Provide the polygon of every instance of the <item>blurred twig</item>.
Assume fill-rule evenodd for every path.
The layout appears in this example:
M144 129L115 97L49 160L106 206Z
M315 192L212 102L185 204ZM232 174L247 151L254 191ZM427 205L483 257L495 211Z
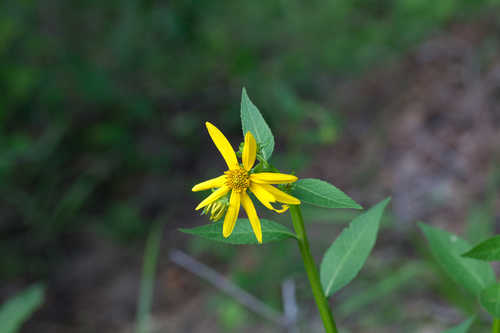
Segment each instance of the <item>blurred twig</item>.
M237 286L223 276L207 266L201 263L192 257L179 250L172 250L169 255L170 260L192 273L200 277L214 285L217 288L223 291L245 306L252 311L283 327L288 327L287 322L287 318L252 295Z
M295 291L295 284L293 279L286 279L282 284L282 298L284 310L284 317L287 328L288 333L298 333L298 328L296 324L297 323L298 307L296 302Z

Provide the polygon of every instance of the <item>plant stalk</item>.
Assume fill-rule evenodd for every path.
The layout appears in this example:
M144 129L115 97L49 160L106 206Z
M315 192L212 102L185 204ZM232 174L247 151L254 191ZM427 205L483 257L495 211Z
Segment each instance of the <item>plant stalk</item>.
M313 258L311 254L306 232L301 211L299 205L290 205L290 212L297 239L298 245L303 259L304 265L318 309L324 325L326 333L338 333L335 321L331 312L329 305L322 288L318 272Z
M500 333L500 319L495 318L493 322L492 331L492 333Z

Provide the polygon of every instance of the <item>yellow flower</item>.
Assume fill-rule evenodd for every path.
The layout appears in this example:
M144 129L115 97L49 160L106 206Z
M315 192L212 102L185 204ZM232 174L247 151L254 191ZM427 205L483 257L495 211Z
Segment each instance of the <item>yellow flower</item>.
M210 136L227 164L228 168L222 176L205 181L194 186L191 191L199 191L218 188L194 209L198 210L213 203L230 192L229 206L224 219L223 228L223 236L226 238L230 236L233 230L239 214L241 204L245 210L258 243L262 243L262 234L261 225L253 203L246 190L251 191L266 208L281 213L288 209L288 205L282 205L281 209L274 208L271 204L277 202L296 205L300 204L300 200L276 188L271 184L283 184L295 182L298 178L293 175L267 172L255 173L250 172L256 160L257 144L251 132L246 132L242 155L242 164L238 163L236 154L226 137L212 123L206 122L206 126Z

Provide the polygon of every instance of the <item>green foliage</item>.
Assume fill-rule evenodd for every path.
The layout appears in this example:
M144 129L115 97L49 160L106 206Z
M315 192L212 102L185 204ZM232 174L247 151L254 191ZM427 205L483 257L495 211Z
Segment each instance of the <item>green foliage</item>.
M222 234L223 221L212 223L189 229L178 229L183 232L204 238L229 244L241 245L244 244L258 244L248 219L243 219L236 220L236 224L232 233L228 238L224 238ZM295 235L284 226L275 222L265 219L260 219L262 231L262 242L265 243L272 242L295 237Z
M388 61L462 13L473 13L494 1L366 1L339 0L334 2L313 1L306 5L298 0L261 2L207 1L76 1L51 0L48 6L44 1L0 1L0 193L2 198L1 208L7 213L2 222L13 241L2 245L2 253L10 253L17 257L15 270L4 264L0 271L3 276L20 276L36 267L37 275L43 274L49 256L42 249L63 249L67 234L104 224L99 230L115 239L146 237L148 223L143 223L144 229L122 228L107 220L116 216L116 206L125 201L150 219L150 203L156 210L162 205L141 200L147 186L141 187L151 177L165 177L176 172L182 180L169 184L174 191L182 191L184 182L190 182L191 172L184 168L190 157L203 152L197 124L207 120L221 121L226 133L234 136L239 130L239 122L228 116L235 113L231 102L239 97L241 84L251 88L252 98L264 101L260 109L270 110L268 120L273 130L290 149L279 158L296 169L305 166L310 157L300 152L313 145L334 143L341 134L343 119L331 103L333 83L377 63ZM91 170L88 184L82 185L79 179L87 170ZM60 216L53 224L50 215L60 206ZM19 245L30 242L31 252ZM66 193L75 196L66 202ZM0 262L10 261L4 254Z
M346 229L345 228L326 252L321 263L320 271L321 281L325 293L328 297L342 288L355 278L363 266L375 243L381 219L385 208L391 199L388 198L374 206L364 213L355 218Z
M44 300L44 292L45 288L41 284L37 284L32 286L5 302L0 308L0 332L5 333L13 333L18 332L24 322L40 307Z
M487 263L471 259L461 257L461 254L470 249L469 243L457 236L446 231L420 223L418 223L429 243L431 251L434 257L450 278L470 292L474 295L478 295L481 290L495 281L495 276L492 267Z
M463 257L467 257L485 261L500 261L500 235L497 235L480 243L462 255Z
M219 295L215 295L211 297L205 306L207 311L214 311L217 317L217 321L218 331L223 332L235 332L240 331L245 328L245 327L252 318L248 310L232 298L221 294Z
M467 333L469 330L475 319L475 316L473 316L471 317L462 323L452 328L446 330L441 333Z
M305 179L300 179L293 184L292 194L303 202L309 204L321 207L332 208L344 208L361 209L363 208L343 192L334 186L324 181L317 179L307 178Z
M243 136L244 137L247 132L251 132L259 145L260 145L264 159L268 160L271 156L274 149L274 138L270 129L259 110L252 102L248 96L245 88L243 87L241 101L241 117Z
M495 283L482 290L479 295L479 300L482 306L495 318L500 318L500 283Z
M103 218L95 229L112 238L122 242L128 242L147 233L148 228L150 224L141 217L136 205L128 202L122 202L117 200L108 210Z

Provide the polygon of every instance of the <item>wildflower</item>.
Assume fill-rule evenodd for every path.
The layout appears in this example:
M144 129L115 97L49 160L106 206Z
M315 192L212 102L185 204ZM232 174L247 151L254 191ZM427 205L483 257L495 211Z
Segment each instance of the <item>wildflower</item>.
M241 205L245 209L253 231L259 243L262 243L262 234L260 222L253 203L246 190L251 191L260 202L268 209L281 213L288 209L288 205L282 205L281 209L274 208L271 203L279 202L285 204L299 205L300 201L294 197L276 188L272 184L285 184L295 182L298 178L293 175L279 173L263 172L254 173L252 169L257 155L257 144L253 136L249 131L245 135L242 156L242 164L238 163L236 154L226 137L212 123L206 122L206 126L210 136L227 164L228 168L222 176L205 181L194 186L191 191L199 191L211 189L216 189L194 209L198 210L208 206L230 193L229 203L223 225L223 236L226 238L230 236L234 228ZM220 208L215 209L210 206L211 218L220 218Z

